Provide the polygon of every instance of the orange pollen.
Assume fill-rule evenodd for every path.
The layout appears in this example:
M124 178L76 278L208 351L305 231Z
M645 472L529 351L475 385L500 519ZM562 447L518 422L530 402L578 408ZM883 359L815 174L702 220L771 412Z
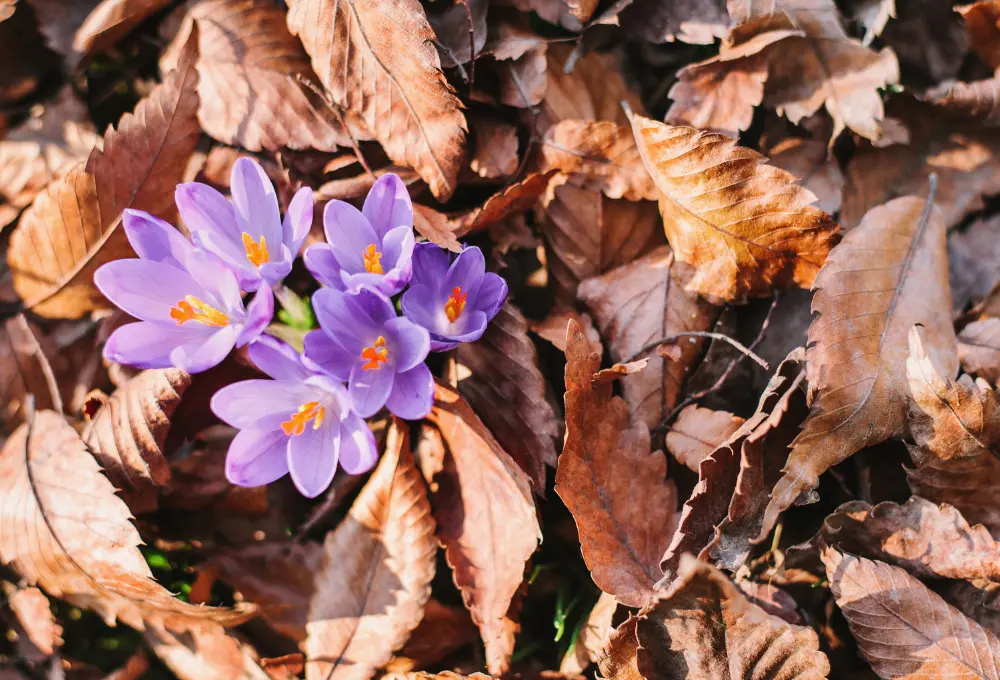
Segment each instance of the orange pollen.
M193 296L189 295L171 308L169 315L180 325L188 321L195 321L210 326L222 327L229 324L229 317L224 313Z
M383 274L383 269L380 262L383 253L378 252L375 244L370 244L366 249L363 255L365 268L368 273Z
M462 292L461 285L452 289L452 293L449 297L445 305L445 312L450 322L455 322L462 314L466 305L467 294Z
M365 370L380 369L380 363L387 363L388 353L384 336L378 336L372 346L364 348L361 354L361 358L368 361L361 367Z
M296 413L292 414L289 419L281 424L282 429L286 435L290 436L303 434L307 425L310 420L314 420L313 425L314 430L318 429L322 424L325 414L325 408L319 406L318 402L315 401L302 404Z
M260 237L259 243L255 243L251 236L247 232L242 232L242 241L245 248L247 259L254 265L259 267L269 261L269 255L264 235Z

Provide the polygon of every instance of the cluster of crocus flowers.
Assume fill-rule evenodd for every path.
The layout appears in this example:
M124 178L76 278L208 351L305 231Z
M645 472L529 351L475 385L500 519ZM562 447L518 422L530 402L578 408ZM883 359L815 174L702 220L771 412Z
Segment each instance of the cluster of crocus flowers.
M248 346L247 356L268 379L241 381L222 388L211 398L212 411L238 431L227 454L226 476L234 484L257 487L289 474L300 492L311 498L327 489L338 467L353 475L371 470L377 459L374 438L364 419L386 408L398 417L415 420L428 416L433 404L434 378L425 362L430 351L443 351L480 338L506 298L508 288L500 276L486 272L483 253L469 246L455 257L432 243L415 243L412 206L405 186L395 174L383 175L374 185L360 210L343 201L329 201L323 215L327 243L312 244L304 253L305 266L322 286L311 299L320 328L306 334L303 353L264 333L274 313L274 294L290 271L312 224L313 198L307 187L294 194L283 220L274 187L258 163L244 157L234 164L231 180L232 201L206 184L180 184L175 195L178 210L191 235L190 241L168 223L140 211L125 211L124 231L139 258L113 261L96 271L95 283L110 301L139 320L116 329L104 347L107 359L144 368L179 367L194 373L219 364L236 347ZM399 296L400 316L392 296Z

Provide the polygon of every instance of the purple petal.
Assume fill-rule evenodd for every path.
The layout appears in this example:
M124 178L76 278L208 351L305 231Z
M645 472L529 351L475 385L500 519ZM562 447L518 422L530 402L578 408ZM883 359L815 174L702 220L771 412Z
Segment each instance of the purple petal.
M287 257L283 259L272 260L262 265L259 269L261 277L271 285L277 284L283 281L286 276L292 271L292 258ZM287 248L282 245L283 254L288 252Z
M128 209L123 213L123 225L130 244L140 258L163 263L179 269L184 269L183 263L186 256L194 247L176 228L163 220L143 211Z
M384 327L385 335L390 353L389 360L397 372L403 372L408 371L424 361L429 351L430 339L428 331L424 328L405 318L396 318L387 322Z
M303 256L303 261L306 267L319 283L338 290L344 290L344 283L341 277L341 268L337 260L331 245L319 242L308 247Z
M316 390L301 382L293 381L256 379L238 382L222 388L213 395L210 403L212 412L227 424L240 429L278 430L283 422L287 421L302 405L316 400Z
M359 360L352 369L349 382L349 393L356 412L361 416L365 418L372 416L384 406L392 388L394 377L394 371L384 364L379 368L368 370L362 369L362 364Z
M476 298L485 270L485 259L482 252L478 247L471 246L465 248L456 258L450 267L443 283L442 290L449 291L456 287L461 286L464 292L471 298Z
M364 290L354 295L328 288L317 291L313 296L313 308L321 327L351 353L357 356L381 334L384 323L396 315L393 305L387 298L375 292Z
M412 254L413 282L438 288L446 275L450 264L450 257L448 252L435 244L428 242L415 243Z
M352 273L342 270L341 277L343 284L343 289L350 294L357 294L364 290L375 290L387 297L393 295L392 286L385 283L386 277L382 274L377 274L364 272L360 273Z
M247 308L245 324L236 341L236 346L241 347L259 338L273 318L274 308L273 292L269 286L261 286Z
M508 292L507 282L501 277L493 273L485 274L474 302L474 308L484 312L489 320L496 316L506 299Z
M202 372L217 365L223 361L236 344L237 330L232 325L220 328L210 335L178 346L171 353L171 359L174 365L192 374Z
M319 392L327 410L326 416L342 421L352 409L348 391L344 382L322 371L318 371L307 380L307 384ZM306 364L311 363L307 358Z
M266 485L284 476L288 471L286 452L289 438L280 430L265 431L246 429L240 431L231 442L226 459L225 473L228 480L237 486L252 487Z
M413 213L411 201L406 187L400 178L394 174L387 173L377 180L368 194L364 203L362 212L382 240L392 230L399 227L406 227L412 230L413 222Z
M434 331L448 323L443 301L438 299L438 292L430 287L420 284L413 284L401 297L401 308L404 316L430 331Z
M307 358L314 362L340 380L345 382L349 379L351 369L361 355L350 353L321 330L314 330L306 334L304 341L304 353Z
M340 456L339 461L341 468L349 474L362 474L370 470L378 460L378 452L373 434L365 421L353 412L346 417L341 426Z
M268 248L275 251L282 242L281 223L278 201L273 185L262 167L253 159L241 156L234 165L231 176L231 190L235 211L241 234L247 232L255 242L263 237Z
M314 429L310 424L301 434L290 437L287 452L287 461L292 480L300 492L308 498L314 498L328 488L333 479L338 464L340 444L340 430L338 420L325 418L321 427Z
M389 410L398 417L410 420L418 420L427 416L432 410L434 399L434 382L432 374L426 364L421 363L408 371L396 374L392 389L386 404Z
M142 368L166 368L174 366L169 354L178 346L192 342L196 337L209 335L211 328L200 324L191 324L173 327L142 321L124 325L115 330L108 339L103 350L103 356L110 361Z
M366 271L363 254L372 243L378 246L380 242L375 231L361 212L348 203L338 200L331 200L326 205L324 212L324 227L328 243L332 246L337 259L341 267L353 273Z
M193 182L177 185L175 192L175 202L184 223L192 233L201 232L216 234L233 243L238 243L239 229L232 204L220 192L205 184Z
M312 226L314 205L312 188L304 187L296 192L289 205L282 224L283 237L284 245L288 247L292 255L292 259L298 255L300 249Z
M175 325L175 320L170 317L170 309L188 295L204 300L208 295L189 273L160 262L136 259L114 260L100 267L94 274L94 283L106 298L129 314L139 319Z
M383 263L388 263L387 269L396 267L411 260L415 244L413 231L411 227L398 227L390 231L382 241Z
M455 348L460 344L459 342L450 340L436 334L431 334L431 344L430 346L431 352L443 352L451 350Z
M313 374L303 363L301 355L289 344L277 338L267 335L263 335L249 345L248 351L249 357L257 368L275 380L294 381L304 381Z
M212 299L205 300L230 316L240 318L245 313L238 279L230 267L225 264L221 258L210 252L194 250L186 257L185 264L188 272L209 295Z
M226 236L212 232L201 231L192 233L192 238L197 246L219 257L234 273L237 277L240 288L249 291L255 291L261 284L263 280L258 268L249 262L242 242L235 241Z

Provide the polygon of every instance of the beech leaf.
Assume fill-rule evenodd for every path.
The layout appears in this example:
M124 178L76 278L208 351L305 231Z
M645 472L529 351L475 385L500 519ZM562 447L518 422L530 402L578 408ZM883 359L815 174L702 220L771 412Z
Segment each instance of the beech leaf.
M735 433L746 420L726 411L717 411L695 405L689 405L679 412L676 420L666 434L665 445L668 451L681 463L696 473L701 462Z
M63 411L62 400L50 360L56 356L56 348L42 335L38 327L27 320L23 314L18 314L5 320L0 332L0 401L3 405L2 416L3 431L10 432L19 424L18 418L26 415L26 401L30 394L34 399L34 408Z
M1000 319L993 317L973 322L966 326L958 335L958 356L963 370L969 373L977 375L991 381L995 386L1000 380Z
M90 13L76 31L72 49L84 55L104 51L113 46L141 22L170 4L170 0L102 0Z

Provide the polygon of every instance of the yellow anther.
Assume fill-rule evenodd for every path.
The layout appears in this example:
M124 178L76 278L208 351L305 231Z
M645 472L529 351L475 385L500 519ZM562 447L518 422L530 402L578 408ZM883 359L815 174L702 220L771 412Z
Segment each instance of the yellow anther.
M180 325L188 321L195 321L210 326L222 327L229 324L229 317L224 313L193 296L189 295L171 308L169 315Z
M450 322L455 322L462 314L466 305L467 294L463 292L461 286L454 287L445 305L445 312Z
M378 336L372 346L364 348L361 354L361 358L368 361L361 367L365 370L380 369L380 363L387 363L388 355L388 350L386 347L386 342L384 336Z
M242 241L245 248L247 259L258 268L269 261L269 255L264 235L260 237L259 243L255 243L252 237L247 232L242 232Z
M302 404L296 413L292 414L288 421L281 422L281 428L287 436L302 435L309 421L313 420L312 426L314 430L318 429L322 424L325 414L325 408L319 406L318 402L315 401Z
M378 252L375 244L370 244L363 254L365 268L368 273L383 274L383 269L380 263L382 253Z

